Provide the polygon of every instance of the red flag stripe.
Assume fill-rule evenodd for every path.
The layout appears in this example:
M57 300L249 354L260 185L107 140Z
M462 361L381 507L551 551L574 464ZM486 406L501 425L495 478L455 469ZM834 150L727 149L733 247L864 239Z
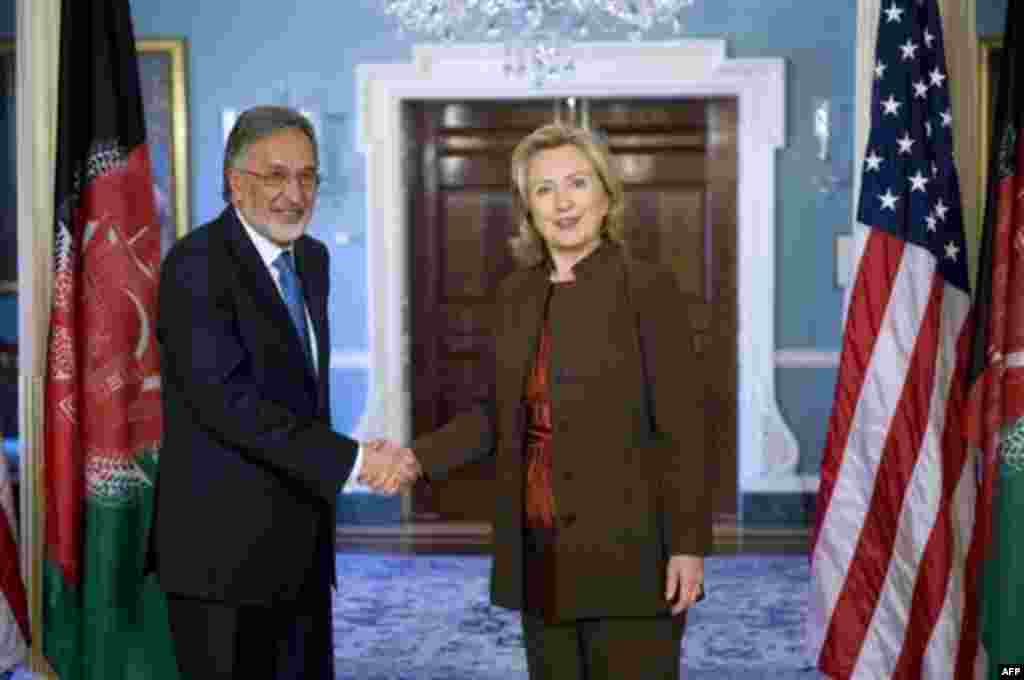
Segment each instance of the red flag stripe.
M927 543L914 588L906 636L893 678L942 677L951 673L948 650L957 649L962 637L961 622L965 605L965 595L973 592L972 585L964 579L966 551L973 529L976 477L972 466L968 464L967 449L962 436L962 416L964 404L964 385L969 356L971 324L962 320L968 313L961 312L948 321L953 324L959 324L961 329L956 345L944 343L949 355L939 362L955 366L950 386L940 398L938 406L945 400L944 426L940 450L942 492L935 524ZM957 517L965 512L968 517Z
M815 545L815 586L822 601L834 603L825 614L829 623L821 656L822 668L836 677L921 677L918 671L899 676L893 665L901 653L902 636L907 636L906 662L913 669L929 663L938 636L955 641L961 634L957 622L963 609L963 555L950 545L968 545L973 515L953 528L950 504L963 502L966 492L973 507L973 475L964 475L966 456L963 446L942 458L936 453L958 436L967 346L966 325L969 307L967 296L957 288L946 286L934 272L928 253L911 246L904 255L900 276L888 301L903 321L868 325L876 335L868 339L876 348L857 390L865 400L870 423L856 413L839 424L840 408L834 412L831 432L854 432L838 458L831 450L822 470L830 470L829 500L837 492L843 509L831 512L828 505L819 506L819 535ZM877 394L900 394L899 407L890 414L885 405L871 401ZM883 450L876 470L872 460L848 461L849 456ZM878 270L879 262L868 256L880 251L868 247L860 271ZM858 546L843 559L843 533ZM857 431L866 428L866 438L885 433L884 443L865 440ZM922 300L929 300L919 324L914 321ZM900 346L899 338L917 339L912 349ZM927 563L929 576L918 580L920 565ZM929 293L922 292L920 282L932 280ZM847 340L856 325L853 306ZM906 376L906 382L891 384L892 377ZM837 523L844 522L841 534L836 532ZM899 357L911 352L909 363ZM889 263L880 259L885 272ZM959 586L950 592L949 582Z
M986 529L990 521L989 505L985 500L991 498L991 489L986 490L986 486L991 485L992 474L984 471L975 506L975 519L967 556L964 579L968 589L961 629L961 641L955 661L955 678L983 677L988 665L984 647L980 645L981 589L981 567L988 540L988 533ZM970 465L981 458L980 450L970 446Z
M882 322L881 313L888 305L905 242L879 230L871 230L861 259L849 308L833 409L830 421L822 466L812 552L819 544L825 516L833 495L856 410Z
M859 266L855 291L851 299L836 395L823 462L818 504L818 533L812 556L816 594L815 602L823 605L823 627L831 619L853 557L870 499L864 496L864 479L873 480L876 475L871 461L850 461L850 455L856 455L855 443L869 451L879 451L883 448L885 428L871 426L872 412L865 409L864 393L879 394L887 378L879 372L884 368L896 376L906 375L905 367L894 366L884 367L872 359L879 353L878 342L890 342L894 332L881 330L892 322L887 314L895 287L910 285L905 276L897 281L905 245L904 241L880 230L872 230ZM889 423L896 407L890 405L887 414L877 416L877 420ZM849 474L841 474L841 470L852 465L858 467ZM833 501L837 496L843 501L839 509ZM906 337L913 337L917 329L908 329ZM850 441L852 432L857 442Z
M940 626L950 631L942 636L933 635L925 661L925 670L941 668L943 672L949 672L950 652L954 651L966 663L962 669L955 669L951 677L958 678L984 677L984 667L976 668L981 650L978 641L980 621L977 608L980 582L978 578L980 559L975 547L979 538L984 535L978 522L979 482L978 458L964 436L967 395L966 385L971 360L970 351L975 325L973 310L965 321L957 349L958 384L963 382L950 396L950 420L946 429L947 440L943 443L959 455L949 469L950 481L959 476L959 482L953 490L949 508L951 533L949 537L952 563L947 595L950 611L943 610L940 616Z
M30 630L29 626L27 600L25 591L18 567L18 548L10 518L4 508L0 506L0 555L10 556L14 559L0 559L0 592L5 599L12 612L24 638L28 639Z
M912 246L905 249L900 275L890 306L895 327L883 328L876 351L871 359L873 373L880 377L875 395L867 394L857 408L870 412L875 398L900 395L887 423L878 418L865 425L875 430L870 436L884 435L883 446L858 446L859 458L847 455L848 464L870 469L840 472L840 478L862 495L870 488L872 494L858 520L859 538L827 630L822 658L825 670L846 678L863 666L878 671L886 668L894 641L878 639L904 629L906 613L900 605L901 592L911 589L920 555L913 535L919 527L902 525L904 501L929 427L929 407L933 390L943 284L932 276L922 276L919 267L933 269L931 253ZM914 311L907 302L924 303L919 323L914 329ZM898 532L904 540L899 545L900 559L891 560ZM911 347L904 344L909 339L915 342ZM889 597L883 599L883 585ZM870 459L879 452L877 461Z

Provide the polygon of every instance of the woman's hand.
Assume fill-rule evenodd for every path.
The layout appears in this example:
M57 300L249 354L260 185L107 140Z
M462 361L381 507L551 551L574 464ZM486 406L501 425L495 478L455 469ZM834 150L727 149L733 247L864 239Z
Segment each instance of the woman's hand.
M672 604L672 615L678 615L695 603L703 591L704 573L704 558L699 556L681 555L675 555L670 557L667 568L665 598Z

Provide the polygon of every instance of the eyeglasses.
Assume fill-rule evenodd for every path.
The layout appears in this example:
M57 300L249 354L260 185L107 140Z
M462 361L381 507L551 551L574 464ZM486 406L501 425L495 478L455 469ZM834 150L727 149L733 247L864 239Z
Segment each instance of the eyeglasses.
M281 169L276 169L269 173L259 173L243 168L234 168L237 170L260 179L268 189L275 193L283 191L294 177L297 181L302 191L306 193L314 193L320 185L322 179L316 170L304 170L294 173Z

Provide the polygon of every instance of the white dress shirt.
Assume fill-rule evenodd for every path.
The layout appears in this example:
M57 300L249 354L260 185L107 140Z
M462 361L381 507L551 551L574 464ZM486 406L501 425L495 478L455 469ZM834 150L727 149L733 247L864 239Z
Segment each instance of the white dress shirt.
M235 211L241 223L264 263L280 294L281 292L279 277L280 275L273 263L281 253L291 249L282 248L255 230L249 225L240 211L236 207ZM342 491L347 492L355 490L365 490L368 488L357 481L362 466L363 454L363 445L359 443L356 460ZM308 309L306 309L306 319L309 337L314 373L318 375L319 369L318 362L316 336Z

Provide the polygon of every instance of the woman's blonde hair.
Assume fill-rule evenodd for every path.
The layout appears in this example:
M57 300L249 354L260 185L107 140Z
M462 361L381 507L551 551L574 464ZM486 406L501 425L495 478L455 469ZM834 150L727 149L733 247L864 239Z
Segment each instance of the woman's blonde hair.
M614 167L606 144L588 130L559 123L554 123L539 128L521 140L512 153L511 170L515 209L519 223L517 235L508 240L513 257L523 266L533 266L549 258L545 243L532 221L529 208L528 166L531 159L539 152L568 145L574 146L587 158L601 182L609 198L609 207L600 231L602 237L624 246L623 206L624 198L621 178Z

